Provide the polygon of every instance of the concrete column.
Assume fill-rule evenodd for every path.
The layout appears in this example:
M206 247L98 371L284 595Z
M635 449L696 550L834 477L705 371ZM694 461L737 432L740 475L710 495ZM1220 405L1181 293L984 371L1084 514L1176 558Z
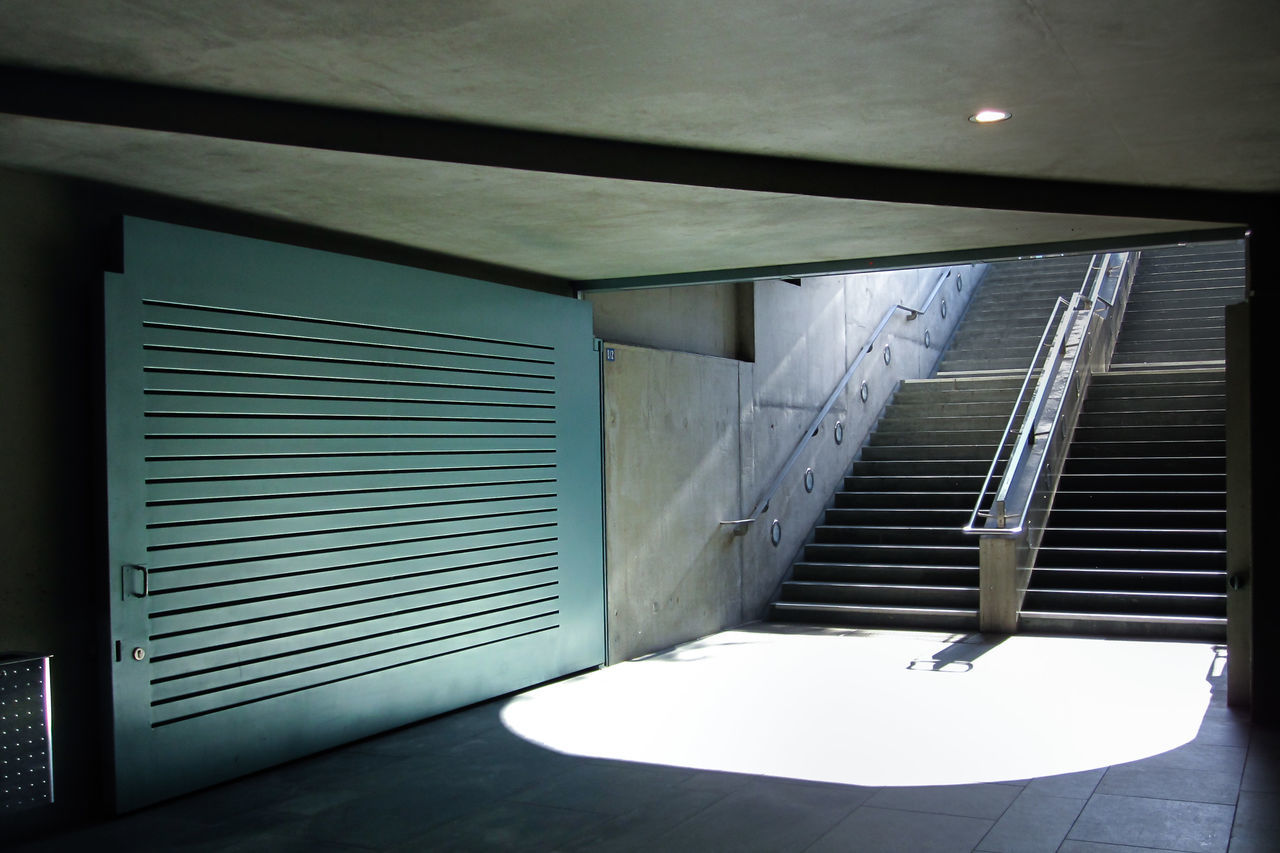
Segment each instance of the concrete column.
M1275 470L1274 424L1266 423L1266 398L1275 396L1275 385L1270 370L1276 363L1275 320L1280 301L1280 219L1272 216L1250 223L1250 234L1246 241L1246 278L1249 297L1249 386L1250 412L1249 465L1267 479ZM1252 705L1254 722L1280 727L1280 624L1276 617L1280 610L1280 577L1273 561L1257 560L1252 562L1249 580L1252 590L1252 608L1264 617L1252 621ZM1275 520L1265 517L1266 507L1250 495L1249 505L1251 552L1255 555L1267 554L1270 543L1264 539Z
M1245 302L1226 308L1227 362L1227 561L1228 583L1227 597L1228 687L1228 702L1232 707L1248 708L1252 702L1253 638L1253 586L1250 581L1253 565L1252 517L1253 495L1251 448L1250 304Z
M1020 597L1018 593L1017 542L1013 537L1001 536L981 536L980 544L979 628L981 632L1010 634L1016 631Z

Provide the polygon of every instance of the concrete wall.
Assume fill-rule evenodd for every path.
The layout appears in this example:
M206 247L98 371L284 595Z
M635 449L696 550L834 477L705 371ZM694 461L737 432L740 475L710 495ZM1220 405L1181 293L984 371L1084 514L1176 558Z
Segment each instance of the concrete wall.
M900 379L929 376L984 270L984 265L807 278L799 287L779 280L751 284L751 313L706 310L717 301L697 287L669 289L659 300L637 300L639 292L595 295L598 335L608 330L651 348L605 343L615 349L615 362L605 362L606 496L611 661L623 660L765 615L767 605ZM746 516L763 494L888 308L898 303L921 306L941 273L949 276L931 312L913 321L897 312L771 502L769 511L741 537L717 522ZM660 350L674 339L676 349L691 350L701 341L731 338L750 338L754 363ZM700 324L677 323L677 328L699 328L698 334L657 333L662 315L700 318ZM781 528L781 543L773 546L769 529L776 518ZM809 494L803 487L805 470L814 471L815 488ZM737 322L737 330L707 330L707 326ZM845 427L843 444L833 441L837 421ZM862 403L858 388L866 381L869 399ZM890 365L881 358L885 346L890 346Z
M750 361L754 360L754 341L751 322L753 289L751 282L693 287L664 288L606 293L588 293L583 296L593 304L596 337L624 344L635 344L661 349L702 354Z
M604 362L604 407L605 453L609 470L619 474L606 478L608 643L611 663L742 622L742 539L724 535L718 521L733 516L742 499L740 428L742 392L750 393L752 364L732 360L608 343L613 360Z

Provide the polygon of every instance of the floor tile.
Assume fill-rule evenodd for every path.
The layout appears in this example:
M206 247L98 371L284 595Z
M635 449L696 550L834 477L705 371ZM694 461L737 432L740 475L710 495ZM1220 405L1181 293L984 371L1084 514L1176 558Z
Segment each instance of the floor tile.
M993 825L991 820L960 816L912 812L864 806L855 811L815 843L806 849L806 853L914 853L969 853Z
M438 779L431 783L363 795L312 815L301 817L285 829L290 836L378 849L395 845L422 834L442 824L491 808L497 800L492 793L482 788L451 785L450 780Z
M1181 853L1181 851L1172 851L1167 849L1147 847L1136 847L1124 845L1116 845L1100 843L1075 841L1067 840L1058 849L1058 853Z
M1241 747L1248 747L1250 733L1250 725L1246 714L1231 710L1220 711L1211 709L1206 715L1194 740L1195 743Z
M1138 763L1114 766L1107 771L1097 788L1100 793L1234 805L1240 789L1240 774L1213 771L1163 767Z
M667 768L621 762L583 763L552 779L537 780L513 797L516 801L554 806L607 815L621 815L652 803L666 801L678 796L680 783L688 779L692 772L679 768Z
M1254 730L1251 740L1241 785L1243 791L1263 792L1275 794L1280 794L1280 731Z
M1234 809L1229 806L1103 794L1094 794L1067 837L1073 840L1089 841L1193 852L1226 853Z
M567 840L605 819L604 816L524 803L506 802L458 820L440 825L428 832L387 849L391 853L470 851L543 851L559 849Z
M652 850L694 850L704 853L719 851L726 853L783 853L803 850L835 826L869 796L870 790L847 786L794 783L763 779L739 791L728 794L713 805L655 838Z
M649 853L655 849L655 839L673 826L685 821L724 798L725 792L682 788L679 796L657 802L621 815L604 818L603 822L590 826L561 845L563 851L589 851L593 853Z
M1272 793L1242 792L1237 807L1231 840L1231 849L1280 850L1280 804Z
M1088 798L1092 794L1108 768L1099 768L1090 770L1033 779L1026 788L1044 795L1072 798Z
M1054 853L1069 831L1086 804L1086 799L1072 799L1048 796L1034 791L1024 791L1003 814L976 849L990 853Z
M1247 751L1244 747L1197 743L1192 742L1160 754L1131 763L1155 767L1163 767L1193 770L1203 770L1239 774L1243 770Z
M880 789L867 803L872 806L912 811L996 819L1000 817L1022 790L1018 787L995 784L974 784L970 785L889 788Z

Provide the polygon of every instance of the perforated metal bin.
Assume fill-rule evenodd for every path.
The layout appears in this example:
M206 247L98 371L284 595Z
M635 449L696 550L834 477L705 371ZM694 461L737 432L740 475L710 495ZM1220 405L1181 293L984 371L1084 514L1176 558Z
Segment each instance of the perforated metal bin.
M0 652L0 815L52 803L54 798L50 706L49 657L27 653Z

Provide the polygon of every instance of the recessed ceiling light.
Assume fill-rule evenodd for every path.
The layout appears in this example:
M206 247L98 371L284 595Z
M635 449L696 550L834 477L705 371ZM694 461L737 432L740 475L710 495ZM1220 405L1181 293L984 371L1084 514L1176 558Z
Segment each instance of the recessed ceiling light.
M969 121L982 124L999 122L1007 120L1012 117L1012 113L1004 110L984 109L968 117Z

